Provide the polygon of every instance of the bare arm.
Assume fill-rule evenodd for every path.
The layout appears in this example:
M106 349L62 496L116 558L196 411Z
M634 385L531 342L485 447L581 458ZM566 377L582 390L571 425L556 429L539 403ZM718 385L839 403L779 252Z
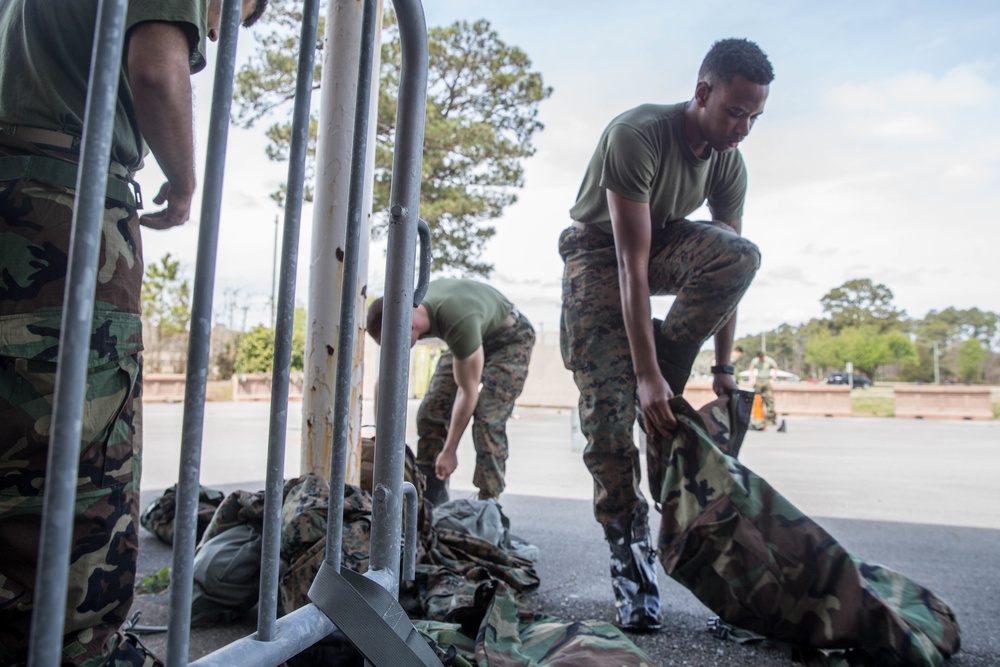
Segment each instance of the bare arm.
M714 338L716 365L729 365L731 360L731 352L734 339L737 319L735 310L729 319L716 333ZM735 393L738 389L734 376L726 374L715 374L713 380L713 390L717 396ZM736 234L741 235L742 227L742 222L739 218L732 221L725 221L721 223L732 229Z
M454 402L447 437L442 450L435 462L435 471L438 478L443 480L448 478L457 467L457 450L459 442L467 427L477 405L485 358L482 345L475 352L465 359L455 360L453 366L453 373L457 386L457 391Z
M667 434L677 426L668 402L674 395L657 364L649 301L648 267L651 236L651 223L649 205L624 198L609 190L607 194L616 248L623 317L638 387L639 400L646 427L658 433Z
M188 37L176 24L165 22L147 22L137 26L130 32L127 58L129 83L133 93L136 117L140 131L167 179L153 201L157 204L167 203L166 209L141 216L140 223L151 228L164 229L185 223L190 215L191 204L196 184L194 150L194 138Z

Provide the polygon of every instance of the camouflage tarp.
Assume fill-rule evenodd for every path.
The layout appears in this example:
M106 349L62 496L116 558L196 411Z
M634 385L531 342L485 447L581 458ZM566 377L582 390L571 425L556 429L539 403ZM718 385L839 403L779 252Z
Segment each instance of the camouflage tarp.
M471 598L469 607L455 610L451 615L457 622L415 621L415 625L425 636L442 658L451 658L450 664L456 667L554 667L562 665L577 667L655 667L655 663L618 629L609 623L595 620L569 622L520 610L511 590L505 583L493 580L480 584Z
M680 425L672 439L649 437L650 460L662 463L662 479L650 479L654 497L663 506L658 555L666 572L689 589L725 622L803 648L848 650L878 667L934 667L959 649L961 635L952 609L936 595L903 575L850 554L835 539L759 477L715 444L726 439L728 425L717 417L727 414L725 397L696 412L679 396L670 403Z

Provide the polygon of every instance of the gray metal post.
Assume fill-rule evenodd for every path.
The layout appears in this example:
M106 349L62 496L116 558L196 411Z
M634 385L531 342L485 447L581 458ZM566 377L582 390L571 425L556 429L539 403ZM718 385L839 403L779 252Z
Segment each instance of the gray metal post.
M280 557L281 514L284 473L285 438L290 376L298 248L307 151L316 38L318 28L319 0L306 0L304 4L292 129L292 142L289 161L282 256L275 338L267 471L266 476L260 588L257 639L267 642L274 638L277 609Z
M47 466L35 594L33 605L28 664L37 667L60 664L67 593L69 564L79 460L83 405L85 395L98 261L108 176L112 135L123 47L126 0L100 0L98 8L75 197L61 331Z
M189 646L193 571L204 415L219 225L226 151L231 109L237 38L241 14L241 0L223 0L220 38L215 72L194 284L182 432L181 460L179 470L170 593L170 611L166 663L170 667L186 666Z
M376 449L374 465L375 499L373 508L371 549L368 575L398 596L403 478L409 358L413 302L413 282L424 129L428 59L425 17L419 0L398 0L393 3L399 20L402 67L399 88L390 208L379 385L380 403L376 422L379 445Z

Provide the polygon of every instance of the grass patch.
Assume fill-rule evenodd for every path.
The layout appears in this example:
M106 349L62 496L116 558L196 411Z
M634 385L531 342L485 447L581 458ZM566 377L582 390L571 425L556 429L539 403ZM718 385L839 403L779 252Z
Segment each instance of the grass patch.
M995 419L1000 419L1000 401L996 401L992 403L993 413Z
M885 396L869 395L860 395L856 392L852 392L852 397L851 401L852 409L852 414L859 416L890 417L894 417L894 400L892 395Z
M140 576L136 584L135 589L136 594L157 594L164 591L169 588L170 580L169 568L166 565L159 570L149 575Z

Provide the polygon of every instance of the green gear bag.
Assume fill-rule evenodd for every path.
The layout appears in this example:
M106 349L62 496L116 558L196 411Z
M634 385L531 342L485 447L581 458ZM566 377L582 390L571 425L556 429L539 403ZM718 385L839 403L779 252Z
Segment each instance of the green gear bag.
M833 650L855 652L881 667L936 667L960 648L960 630L951 608L931 591L897 572L862 559L846 551L835 538L717 444L720 427L737 434L739 429L720 424L716 416L727 413L725 396L696 411L680 396L669 401L679 425L672 438L648 437L648 454L662 464L663 476L653 495L662 507L658 555L666 573L689 589L726 623L807 650Z

